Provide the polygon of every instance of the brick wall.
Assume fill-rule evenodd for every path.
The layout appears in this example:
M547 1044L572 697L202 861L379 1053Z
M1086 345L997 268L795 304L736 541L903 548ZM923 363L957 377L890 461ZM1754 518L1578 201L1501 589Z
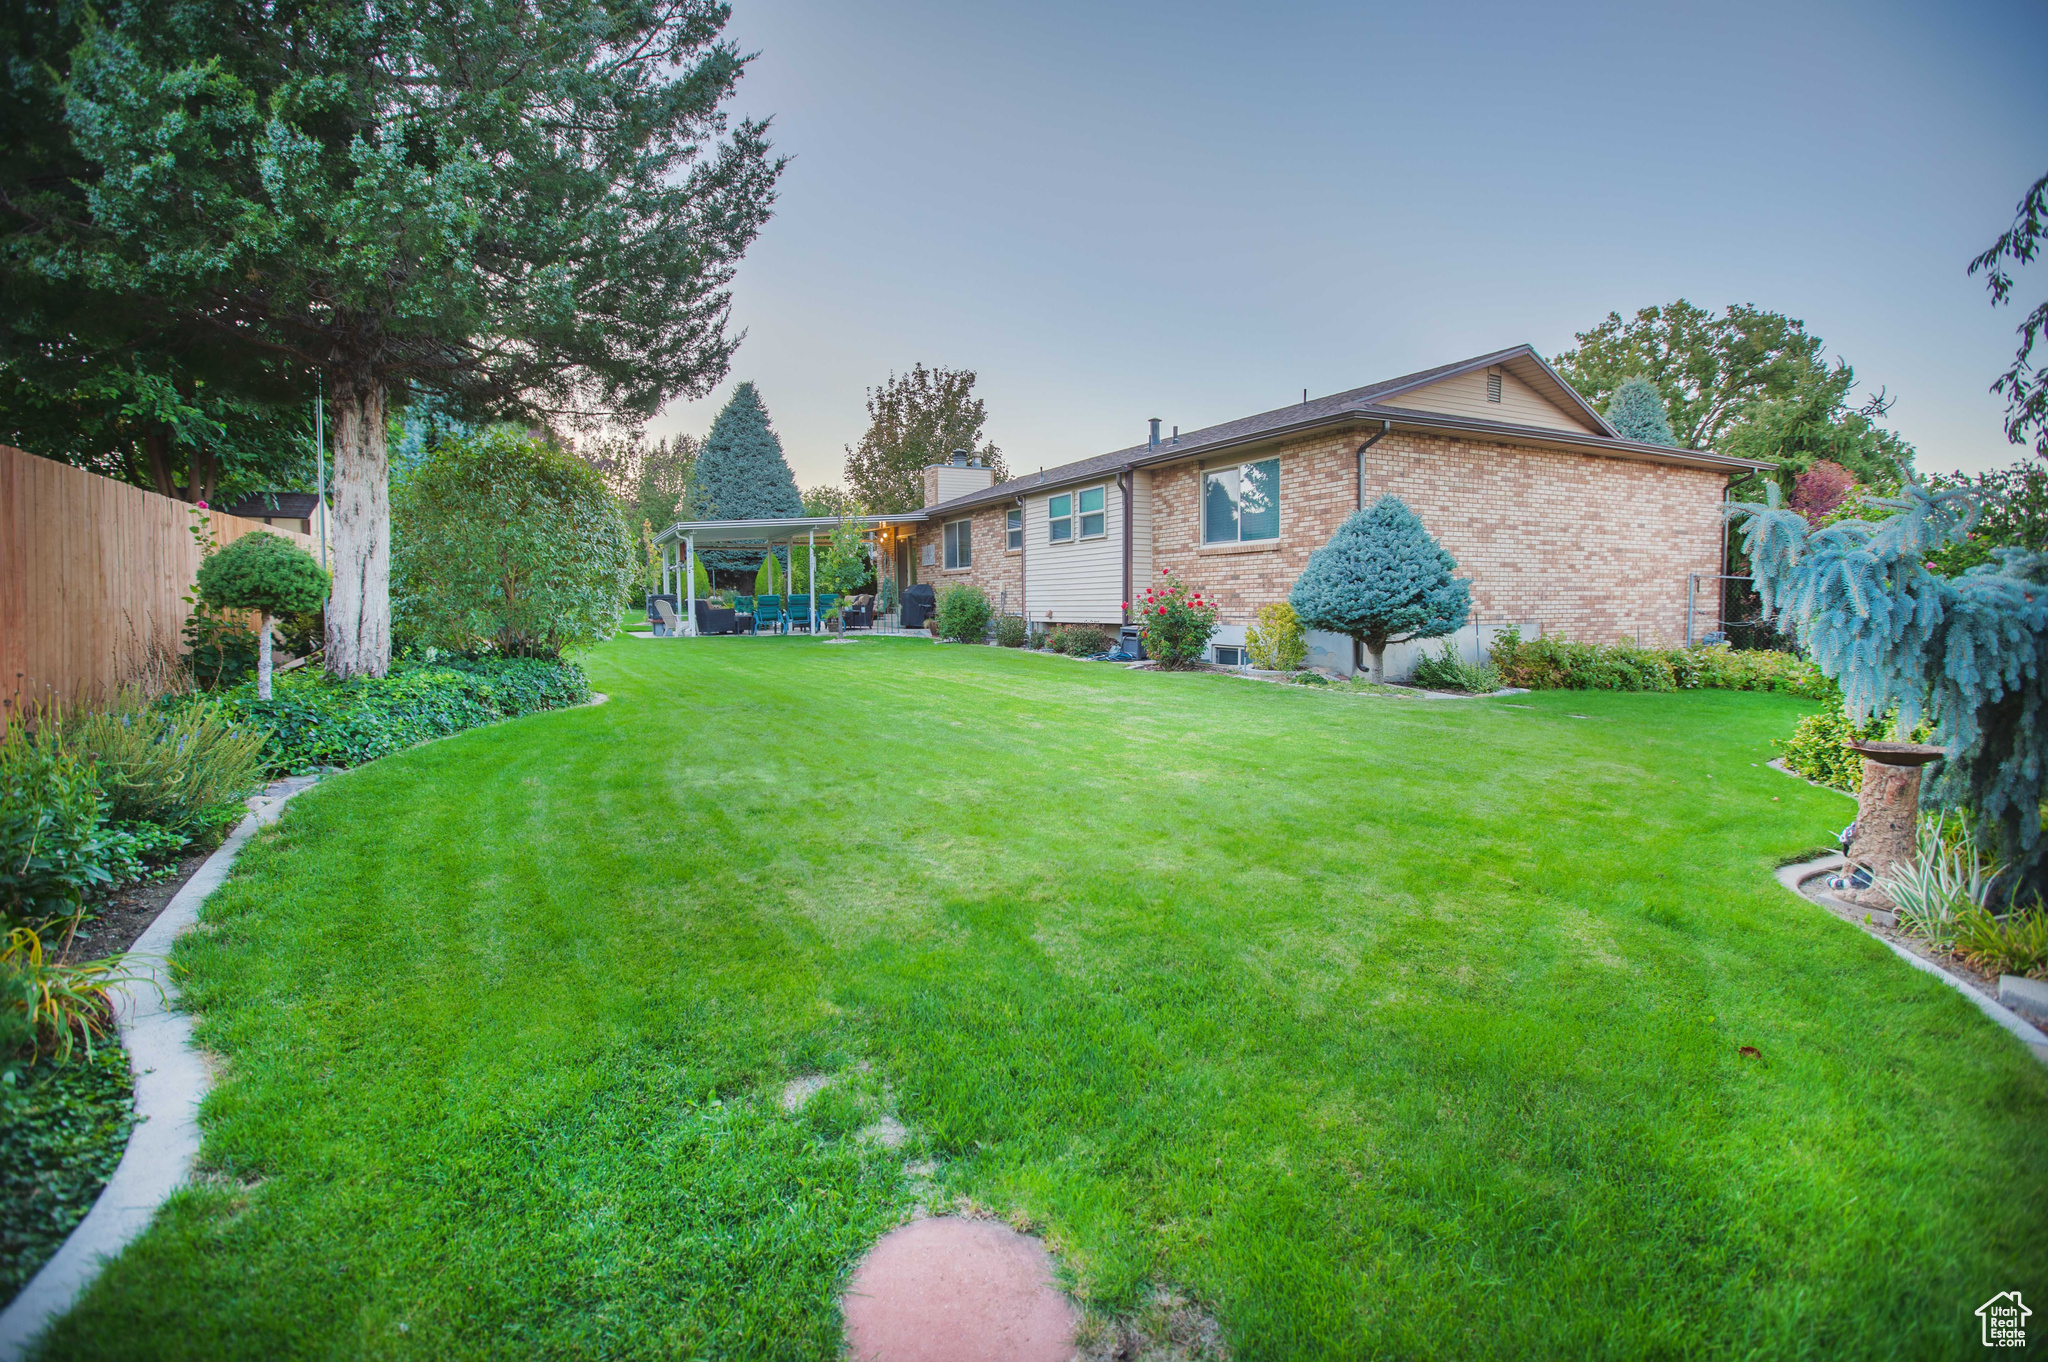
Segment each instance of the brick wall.
M929 522L919 526L917 544L918 581L930 584L939 593L953 583L967 583L980 586L999 613L1022 614L1023 602L1022 554L1005 552L1006 513L1012 506L1011 502L973 511L971 566L967 570L949 571L944 568L944 522ZM932 545L932 567L923 566L925 545Z
M1688 574L1720 571L1724 477L1721 473L1397 431L1366 453L1366 502L1389 492L1402 498L1459 563L1459 574L1472 579L1475 612L1483 626L1532 623L1548 634L1607 643L1639 632L1645 644L1684 642ZM1200 546L1200 469L1194 463L1154 472L1153 572L1165 566L1221 601L1225 626L1247 624L1260 606L1285 598L1310 555L1355 508L1357 434L1311 436L1280 448L1282 533L1274 548L1224 551Z

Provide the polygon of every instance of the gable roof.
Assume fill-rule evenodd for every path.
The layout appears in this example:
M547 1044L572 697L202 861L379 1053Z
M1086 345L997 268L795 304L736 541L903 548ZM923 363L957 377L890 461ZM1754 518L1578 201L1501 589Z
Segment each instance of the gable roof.
M1035 490L1096 479L1134 467L1165 463L1333 424L1385 420L1404 425L1442 429L1522 443L1557 445L1629 458L1739 471L1769 468L1773 465L1695 450L1647 444L1618 437L1602 415L1557 374L1531 346L1524 344L1182 434L1177 443L1141 444L1015 478L988 489L950 499L925 509L930 515L1015 498ZM1401 397L1440 382L1497 365L1513 373L1551 401L1590 424L1597 434L1478 419L1399 405Z

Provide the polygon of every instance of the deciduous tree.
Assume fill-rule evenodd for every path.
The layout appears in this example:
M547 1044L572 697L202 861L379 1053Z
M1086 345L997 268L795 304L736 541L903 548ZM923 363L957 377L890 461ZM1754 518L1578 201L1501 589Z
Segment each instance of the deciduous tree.
M2048 458L2048 368L2032 362L2033 349L2048 333L2048 301L2043 301L2027 314L2017 331L2021 339L2012 366L1992 384L1992 391L2005 395L2008 405L2006 432L2013 443L2026 444L2031 435L2036 453ZM2014 285L2011 268L2033 262L2048 235L2048 174L2032 185L2017 206L2014 224L1968 266L1970 276L1983 272L1995 307L2010 302Z
M985 438L986 411L984 402L972 393L978 376L975 371L925 367L919 362L908 374L890 374L883 386L867 391L870 425L857 447L848 447L845 467L846 487L857 502L873 513L886 514L917 509L923 505L922 469L943 462L957 449L979 456L994 471L997 483L1009 477L999 449Z

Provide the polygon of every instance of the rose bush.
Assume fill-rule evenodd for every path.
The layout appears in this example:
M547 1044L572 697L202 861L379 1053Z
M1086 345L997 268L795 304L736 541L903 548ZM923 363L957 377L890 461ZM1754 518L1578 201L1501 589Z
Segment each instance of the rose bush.
M1161 569L1162 583L1146 589L1140 602L1125 602L1126 612L1136 605L1145 654L1166 669L1186 668L1200 661L1217 627L1219 611L1214 601L1205 600L1200 591L1190 589L1168 569Z

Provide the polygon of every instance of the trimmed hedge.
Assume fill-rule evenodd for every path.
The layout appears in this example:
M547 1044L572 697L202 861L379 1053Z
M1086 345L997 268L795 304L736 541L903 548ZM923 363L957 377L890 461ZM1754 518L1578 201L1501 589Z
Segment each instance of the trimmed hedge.
M591 697L587 677L574 663L526 658L472 660L444 658L430 662L395 664L390 676L335 681L322 674L279 676L271 701L257 699L250 684L216 695L238 722L269 730L263 756L273 774L295 774L328 768L352 767L426 741L506 718L585 703Z

